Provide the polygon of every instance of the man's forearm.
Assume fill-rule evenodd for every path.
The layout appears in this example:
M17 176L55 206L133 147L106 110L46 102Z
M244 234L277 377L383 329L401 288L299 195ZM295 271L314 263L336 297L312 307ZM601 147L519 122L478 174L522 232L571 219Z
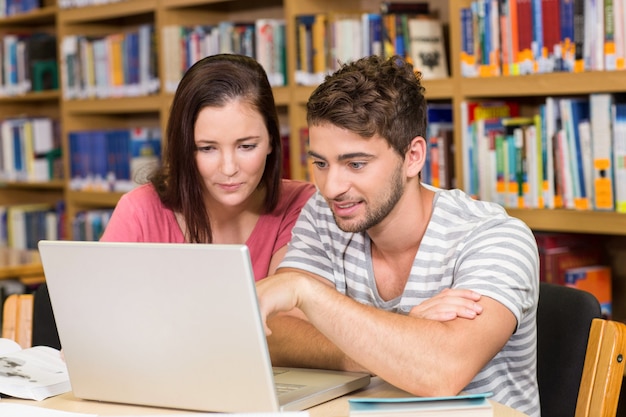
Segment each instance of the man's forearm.
M272 335L267 338L273 366L284 366L329 369L352 371L367 371L353 361L316 329L307 321L296 317L285 315L273 316L267 323L272 329Z

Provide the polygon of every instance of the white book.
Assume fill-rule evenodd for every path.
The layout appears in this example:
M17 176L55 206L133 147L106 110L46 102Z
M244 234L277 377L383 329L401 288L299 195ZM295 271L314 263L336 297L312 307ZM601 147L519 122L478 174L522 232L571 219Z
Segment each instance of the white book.
M16 180L16 173L14 159L14 144L12 128L13 126L13 119L8 119L1 122L0 129L0 138L3 150L2 152L3 158L3 170L1 174L2 179L8 181Z
M436 19L427 17L408 18L409 38L409 55L415 68L421 72L424 80L433 79L444 78L448 77L447 60L445 51L442 25L440 21Z
M23 349L18 343L10 339L2 338L0 342L0 393L14 397L40 401L46 398L68 392L71 388L67 368L59 350L46 346L37 346Z
M608 93L597 93L590 95L590 116L592 141L593 173L593 184L594 194L593 205L596 210L614 210L613 176L612 147L611 111L613 100L613 96Z

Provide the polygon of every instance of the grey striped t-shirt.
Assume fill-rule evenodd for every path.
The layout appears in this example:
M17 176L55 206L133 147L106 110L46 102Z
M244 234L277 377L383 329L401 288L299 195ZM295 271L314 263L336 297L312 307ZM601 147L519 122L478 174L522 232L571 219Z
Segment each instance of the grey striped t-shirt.
M337 227L327 204L318 191L304 207L294 228L288 251L280 266L296 268L312 272L333 282L337 290L361 302L386 310L406 314L415 306L446 288L468 288L499 301L513 313L517 320L518 326L506 345L478 374L464 391L471 393L494 392L493 400L519 410L533 417L540 416L538 389L536 379L536 312L539 282L537 245L531 231L521 220L511 217L497 204L473 200L462 191L434 189L436 193L431 220L423 237L403 294L395 299L385 301L379 296L374 279L370 253L370 241L367 233L345 233Z

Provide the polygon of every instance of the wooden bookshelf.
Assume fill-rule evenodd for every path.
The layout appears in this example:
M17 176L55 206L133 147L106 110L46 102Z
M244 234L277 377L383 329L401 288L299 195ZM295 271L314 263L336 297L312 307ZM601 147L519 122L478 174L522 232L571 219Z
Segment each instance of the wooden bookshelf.
M275 95L282 117L288 120L292 136L290 145L292 172L301 173L300 156L299 129L305 126L305 104L314 87L295 85L292 75L295 70L296 53L295 40L295 17L300 14L331 11L377 11L381 0L267 0L263 1L243 0L128 0L102 5L68 9L58 9L54 0L46 0L45 8L28 14L0 20L0 27L42 26L56 29L59 39L68 34L93 34L114 33L144 22L153 22L158 33L166 25L180 23L188 24L213 23L223 20L252 19L263 17L285 18L287 28L287 48L288 86L275 88ZM626 92L626 78L622 72L560 73L512 77L464 78L460 76L460 22L458 18L460 8L470 4L470 0L451 0L440 2L432 0L431 7L438 10L441 18L448 23L451 76L447 79L424 81L428 100L452 102L455 114L455 147L461 149L459 112L461 102L470 99L510 98L522 100L563 95L583 95L595 92ZM141 97L77 100L65 100L60 92L45 92L28 94L24 96L0 98L0 115L34 112L56 113L63 123L62 137L67 150L67 132L92 126L127 126L137 121L144 121L161 126L164 133L173 94L162 86L157 94ZM524 220L533 230L552 230L626 236L626 217L617 213L558 210L509 210L512 214ZM48 184L0 184L1 191L14 197L2 197L0 201L18 202L35 200L39 197L48 201L52 195L66 200L68 220L85 207L113 207L121 194L71 191L67 181ZM462 184L462 157L457 151L455 162L458 183ZM167 57L159 56L159 69L163 70ZM69 162L65 156L65 170L69 172ZM157 43L157 51L163 47Z
M43 203L53 205L64 199L65 182L60 179L51 181L12 181L4 180L0 181L0 205L6 206L26 204ZM45 90L43 91L34 91L19 95L3 95L0 99L0 119L28 116L39 116L57 119L61 117L60 110L60 90ZM53 33L57 32L58 16L58 9L55 0L43 0L41 8L24 14L9 16L0 20L0 32L4 34L11 33L19 33L32 34L40 32ZM42 269L36 252L0 248L0 279L13 278L24 278L30 282L41 282L43 275Z

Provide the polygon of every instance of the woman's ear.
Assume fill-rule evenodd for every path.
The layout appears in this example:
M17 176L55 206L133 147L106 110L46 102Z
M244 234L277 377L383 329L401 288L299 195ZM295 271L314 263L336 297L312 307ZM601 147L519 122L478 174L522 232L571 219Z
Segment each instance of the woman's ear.
M414 177L418 176L426 162L427 148L426 140L420 136L416 136L411 142L405 156L405 160L407 171L407 177Z

